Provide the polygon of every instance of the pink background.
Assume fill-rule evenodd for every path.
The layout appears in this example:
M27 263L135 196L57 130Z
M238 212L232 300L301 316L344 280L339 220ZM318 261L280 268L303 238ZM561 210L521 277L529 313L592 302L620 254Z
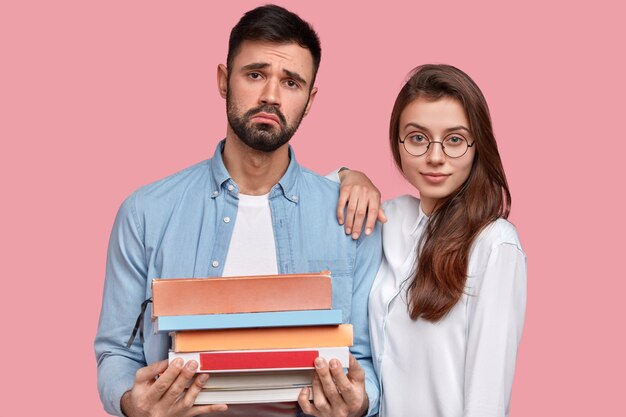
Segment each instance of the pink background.
M466 70L482 88L490 104L496 132L513 196L512 220L518 228L529 259L529 293L526 326L520 350L511 407L511 417L612 415L623 406L625 365L624 320L624 186L620 177L626 156L624 144L625 78L623 9L614 2L599 0L583 6L570 1L474 2L398 1L378 2L280 2L314 24L322 39L323 59L318 79L319 93L311 113L292 142L300 162L322 174L342 164L367 171L388 198L411 191L394 169L386 144L387 123L393 101L409 69L424 62L446 62ZM225 61L228 32L244 11L263 3L244 1L214 5L210 1L166 2L14 1L0 5L0 136L2 143L2 296L1 309L4 388L2 415L47 415L58 410L67 415L104 416L96 391L96 367L92 346L100 305L108 235L119 204L132 190L210 156L217 140L225 134L224 104L215 87L215 68Z

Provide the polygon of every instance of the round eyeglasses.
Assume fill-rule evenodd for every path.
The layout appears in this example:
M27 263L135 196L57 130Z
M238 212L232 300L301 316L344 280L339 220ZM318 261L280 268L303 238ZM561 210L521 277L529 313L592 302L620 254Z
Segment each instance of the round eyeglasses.
M443 141L432 141L424 134L415 132L411 132L404 137L404 139L400 139L400 143L402 143L406 151L413 156L421 156L427 153L431 144L436 143L440 144L445 155L451 158L458 158L464 155L470 147L474 145L475 141L471 144L462 136L458 134L451 134L443 138Z

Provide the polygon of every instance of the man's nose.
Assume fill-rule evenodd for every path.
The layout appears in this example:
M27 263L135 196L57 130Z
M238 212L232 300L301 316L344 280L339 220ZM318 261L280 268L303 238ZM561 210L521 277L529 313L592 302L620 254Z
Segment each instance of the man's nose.
M260 102L265 105L280 106L280 94L279 85L278 81L270 79L265 84L260 98Z

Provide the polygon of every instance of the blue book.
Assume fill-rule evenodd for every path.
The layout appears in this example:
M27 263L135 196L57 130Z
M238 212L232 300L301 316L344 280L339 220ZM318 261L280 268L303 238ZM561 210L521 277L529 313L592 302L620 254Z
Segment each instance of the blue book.
M336 325L342 324L342 315L341 310L332 309L328 310L310 310L267 312L220 314L194 315L168 316L160 316L155 319L155 331L160 332L166 332L190 330L220 329L239 328L270 327L305 326Z

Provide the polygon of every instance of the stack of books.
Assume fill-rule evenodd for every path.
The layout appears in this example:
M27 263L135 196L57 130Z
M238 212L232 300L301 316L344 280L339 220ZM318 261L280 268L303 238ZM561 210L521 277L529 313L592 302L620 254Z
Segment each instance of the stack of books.
M342 323L342 311L332 309L332 291L330 271L313 274L276 275L241 277L174 279L155 279L152 283L153 315L156 332L169 332L172 338L172 347L169 353L170 362L179 357L185 361L194 360L199 364L198 372L210 372L210 378L196 399L196 404L231 403L250 403L296 401L302 387L312 385L315 358L336 359L347 369L349 361L349 348L353 342L352 325Z

